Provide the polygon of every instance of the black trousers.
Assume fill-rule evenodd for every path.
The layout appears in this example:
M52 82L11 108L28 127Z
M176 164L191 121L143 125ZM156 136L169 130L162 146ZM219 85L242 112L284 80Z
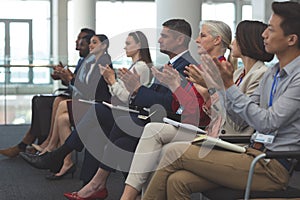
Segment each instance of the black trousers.
M50 129L51 124L52 108L54 100L56 96L49 96L37 95L32 98L32 114L31 127L31 131L30 133L35 136L38 140L39 144L43 142L47 137Z

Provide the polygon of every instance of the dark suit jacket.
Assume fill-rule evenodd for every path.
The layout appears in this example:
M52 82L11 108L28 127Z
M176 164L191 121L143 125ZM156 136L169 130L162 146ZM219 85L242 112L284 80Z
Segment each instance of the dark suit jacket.
M107 84L104 79L104 78L101 77L100 72L98 65L99 64L103 65L104 67L107 63L108 64L112 67L110 55L104 54L95 62L94 58L92 57L93 55L87 57L82 65L79 69L75 80L74 85L73 94L73 98L78 99L92 100L101 101L110 101L111 95L108 88ZM84 78L88 77L88 81L86 82L81 80L80 78L81 74L85 74ZM86 70L86 72L82 71Z
M158 80L155 80L153 84L148 88L144 86L141 86L131 104L136 106L145 107L151 107L152 105L159 104L163 106L167 111L172 112L172 99L173 101L172 93L168 88L160 84ZM173 63L173 68L175 68L179 73L185 77L186 76L183 72L186 66L190 64L196 64L197 66L197 62L194 59L190 54L190 52L186 52Z

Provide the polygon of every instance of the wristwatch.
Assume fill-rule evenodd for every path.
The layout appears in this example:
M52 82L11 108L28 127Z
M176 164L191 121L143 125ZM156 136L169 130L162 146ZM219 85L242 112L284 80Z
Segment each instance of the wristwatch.
M212 95L216 92L216 88L209 88L208 91L209 94Z

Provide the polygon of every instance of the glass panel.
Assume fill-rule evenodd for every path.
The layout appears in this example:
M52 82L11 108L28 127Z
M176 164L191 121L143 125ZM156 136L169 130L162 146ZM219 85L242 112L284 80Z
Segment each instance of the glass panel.
M1 22L0 23L0 44L3 44L1 45L0 46L0 65L3 65L4 64L5 52L5 24ZM5 69L1 67L0 68L0 83L4 83L5 77Z
M96 33L104 33L110 38L123 33L127 31L148 28L156 28L156 6L155 2L129 1L96 1ZM69 37L68 44L68 54L69 64L76 65L79 57L78 52L73 49L75 49L74 42L78 34L79 30L73 30L74 20L72 16L74 15L73 8L73 1L68 1L68 27L69 35L75 35L75 37ZM121 59L116 62L116 67L118 63L124 63L128 62ZM133 24L132 19L135 19ZM107 32L103 32L104 29ZM123 49L123 46L119 47ZM117 24L112 26L112 24ZM124 58L126 60L128 58ZM143 17L136 17L141 16ZM124 43L121 44L124 45Z
M29 75L28 77L29 68L27 67L11 67L10 70L11 73L10 80L11 83L24 83L29 82Z
M32 64L41 65L46 65L50 64L50 42L51 44L50 36L51 32L50 27L50 22L51 18L50 13L50 5L51 1L38 0L36 1L21 1L1 0L0 13L0 19L8 19L11 21L10 26L10 46L11 56L10 58L6 57L6 61L11 61L10 64L17 65L29 64L29 45L29 23L19 23L18 19L28 19L32 20L32 37L34 38L32 47L33 51L33 59ZM4 78L3 71L0 67L0 124L11 124L30 123L31 119L31 100L33 95L27 95L27 94L31 92L35 95L35 87L28 86L27 82L37 84L51 84L50 77L50 72L49 68L43 67L40 69L36 68L19 67L15 67L8 69L10 73L7 73L6 76L10 75L8 85L6 92L10 95L4 96L3 82ZM4 44L4 29L4 25L0 24L0 44ZM2 53L4 54L4 45L0 45L0 65L4 61ZM26 95L18 94L20 91L25 93Z
M11 24L10 22L10 53L11 55L10 60L10 64L13 65L23 65L21 64L28 65L29 63L29 54L28 50L29 44L29 24L20 22L20 23L16 22L12 22ZM29 80L28 74L29 70L27 67L11 67L10 70L11 73L10 82L14 83L15 82L28 82Z
M51 43L50 36L51 32L50 27L50 1L41 0L41 1L35 0L37 1L19 1L5 0L1 0L0 13L0 18L9 19L32 19L33 37L34 38L33 43L33 55L34 57L33 64L49 64L50 56L50 41ZM20 37L22 37L23 32L18 32Z
M233 3L215 3L217 4L211 3L203 3L202 6L202 20L212 20L210 19L218 20L222 21L226 23L230 26L232 31L235 30L235 24L234 26L235 16L235 7Z
M0 125L1 123L2 125L5 120L5 108L4 110L5 102L4 100L5 98L4 94L6 90L5 80L5 69L4 67L0 67L0 84L1 82L0 91ZM0 46L0 64L2 65L4 64L5 52L5 24L1 22L0 23L0 44L3 44L1 45Z
M0 83L4 83L5 77L5 68L4 67L0 67Z
M27 23L17 22L13 22L11 23L10 24L10 53L11 55L10 64L14 65L29 64L29 54L28 50L29 44L29 24Z
M7 95L6 98L7 113L6 118L6 123L9 124L25 124L23 123L30 124L31 122L31 100L33 96L34 95ZM1 103L0 106L0 113L1 111L0 120L0 124L5 124L4 111L4 107ZM3 96L1 96L0 98L1 102L3 100Z
M242 8L242 20L252 20L252 5L243 5Z
M50 82L50 69L45 67L36 67L34 68L33 69L33 75L34 73L33 79L33 83L36 84L49 84Z
M1 65L4 64L5 50L5 24L2 22L0 22L0 44L3 44L1 45L0 46L0 63ZM0 78L1 82L3 80L2 77Z

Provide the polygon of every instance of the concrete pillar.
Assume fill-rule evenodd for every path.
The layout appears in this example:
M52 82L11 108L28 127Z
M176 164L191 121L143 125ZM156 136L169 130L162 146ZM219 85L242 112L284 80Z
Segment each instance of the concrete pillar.
M90 28L94 30L95 30L96 26L96 0L72 0L73 4L73 19L74 23L73 28L73 32L71 35L73 34L74 37L73 38L75 39L81 28Z
M89 28L95 30L96 12L96 0L72 0L72 8L69 9L72 10L72 14L69 15L70 18L72 18L72 24L69 23L70 27L69 28L69 41L72 45L73 43L74 48L72 48L72 51L74 51L69 53L69 62L73 63L73 64L77 63L78 59L78 55L77 51L75 54L75 46L75 41L78 35L78 34L82 28Z
M53 21L52 25L53 43L53 63L56 64L60 61L61 61L66 64L67 64L68 60L68 45L67 41L68 41L67 10L67 4L68 0L52 0L52 13Z
M235 27L236 27L239 22L242 21L242 7L243 3L242 5L241 1L236 1L235 4L235 9L236 13L235 18L235 23L234 21Z
M251 0L252 8L252 16L253 20L258 20L263 22L268 23L268 21L270 17L272 12L271 5L273 1L274 0Z
M53 20L52 25L52 33L53 37L52 44L53 45L52 62L54 64L58 64L60 60L63 64L68 64L68 41L67 10L67 4L68 0L52 0L52 16ZM61 87L61 85L60 81L54 81L53 86L53 91L57 88Z
M162 28L162 23L172 18L180 18L184 19L190 23L192 27L192 37L193 41L198 35L199 31L199 23L201 19L201 10L202 0L156 0L157 16L157 26L159 29ZM162 59L166 60L169 58L163 58L162 54L158 53L157 58L160 63L161 58ZM194 53L196 48L195 46L196 45L191 45L191 49ZM193 55L196 59L199 56L193 54ZM160 30L158 33L159 34Z

